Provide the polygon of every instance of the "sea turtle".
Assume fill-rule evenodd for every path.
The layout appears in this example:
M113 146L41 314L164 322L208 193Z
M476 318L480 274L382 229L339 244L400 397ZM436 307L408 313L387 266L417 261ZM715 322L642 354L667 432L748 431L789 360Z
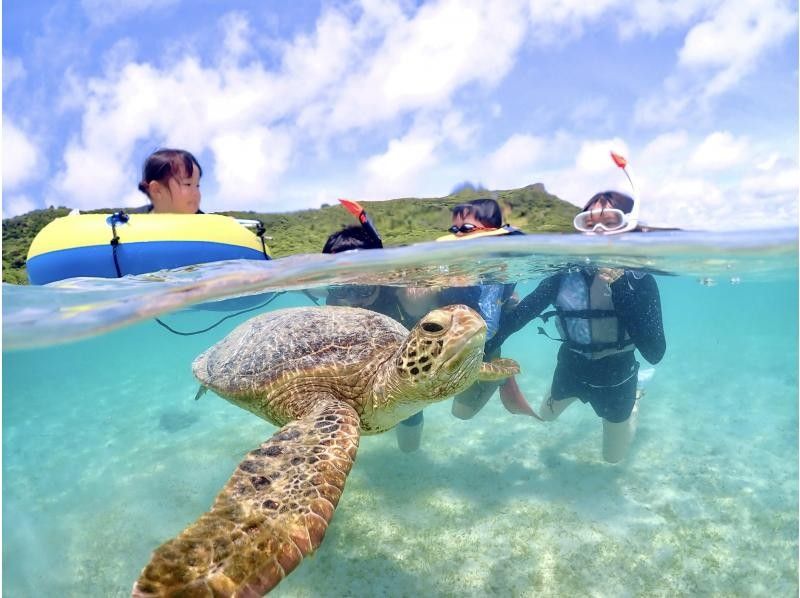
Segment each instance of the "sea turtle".
M360 434L374 434L386 431L428 405L456 395L477 380L502 379L519 372L518 364L508 358L482 364L486 327L482 318L468 306L454 305L430 311L410 332L394 319L369 310L345 307L318 307L283 309L263 314L244 323L193 361L193 372L203 385L222 397L282 428L261 446L247 454L208 511L176 537L157 548L133 588L133 596L259 596L273 588L309 554L319 546L339 500L357 452Z

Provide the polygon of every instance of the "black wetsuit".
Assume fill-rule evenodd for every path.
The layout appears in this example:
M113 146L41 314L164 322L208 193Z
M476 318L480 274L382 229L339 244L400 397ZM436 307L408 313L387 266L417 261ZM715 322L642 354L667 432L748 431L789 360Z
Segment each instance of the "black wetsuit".
M632 348L593 360L572 343L565 342L559 351L551 391L552 401L575 397L592 404L597 415L613 422L627 421L635 402L638 367ZM642 275L626 269L623 275L609 285L614 311L619 324L635 347L648 362L655 364L661 360L666 350L659 293L655 279L650 274ZM499 331L487 346L487 353L496 349L511 335L542 314L545 308L555 304L566 271L545 279L512 310L505 314Z

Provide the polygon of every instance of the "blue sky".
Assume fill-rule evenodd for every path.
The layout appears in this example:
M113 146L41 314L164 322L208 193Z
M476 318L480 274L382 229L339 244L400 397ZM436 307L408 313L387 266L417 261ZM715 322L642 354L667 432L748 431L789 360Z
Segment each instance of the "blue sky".
M550 192L580 206L596 191L615 188L626 191L626 181L607 156L610 148L627 156L642 199L641 216L648 223L718 230L798 224L798 3L781 0L563 0L443 1L367 0L348 2L209 0L32 0L3 3L3 218L50 205L88 208L143 205L147 199L136 190L143 159L157 146L189 148L203 165L203 208L284 211L318 206L343 197L370 200L447 194L460 180L478 181L491 189L510 189L541 181Z

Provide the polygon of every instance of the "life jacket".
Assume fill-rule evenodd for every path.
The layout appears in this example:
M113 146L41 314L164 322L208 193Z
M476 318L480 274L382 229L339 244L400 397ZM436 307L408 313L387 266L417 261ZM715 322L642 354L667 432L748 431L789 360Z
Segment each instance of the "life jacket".
M573 269L562 276L554 305L556 310L541 315L545 321L553 315L557 316L556 326L561 336L560 340L568 345L574 351L587 354L613 349L620 351L633 349L633 342L619 321L612 299L612 292L609 284L594 273L581 269Z

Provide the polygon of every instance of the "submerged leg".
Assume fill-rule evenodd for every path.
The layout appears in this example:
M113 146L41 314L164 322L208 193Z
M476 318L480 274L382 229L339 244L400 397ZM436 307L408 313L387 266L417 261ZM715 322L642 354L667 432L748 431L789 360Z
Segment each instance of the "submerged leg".
M453 401L451 411L454 416L460 419L466 420L470 419L482 409L497 388L500 383L493 381L488 382L477 382L466 390L456 396Z
M424 422L423 412L421 411L399 423L395 428L398 448L403 452L407 453L416 451L420 447Z
M541 420L548 421L555 421L563 411L577 399L577 396L559 400L553 400L549 392L543 399L542 403L538 412Z
M603 419L603 456L606 461L610 463L617 463L624 458L635 435L637 425L639 402L637 401L634 405L632 412L628 419L622 422L616 423Z

